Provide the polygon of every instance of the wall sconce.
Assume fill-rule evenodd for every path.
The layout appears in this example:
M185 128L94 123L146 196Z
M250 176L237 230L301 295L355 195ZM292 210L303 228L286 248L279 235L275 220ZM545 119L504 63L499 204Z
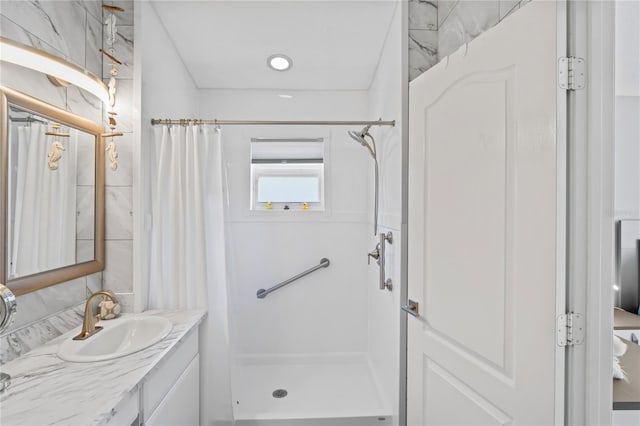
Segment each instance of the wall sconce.
M0 60L38 71L49 76L50 80L57 81L61 80L81 88L91 93L101 100L103 103L108 104L109 98L107 86L99 79L87 71L60 58L35 48L1 37L0 38Z

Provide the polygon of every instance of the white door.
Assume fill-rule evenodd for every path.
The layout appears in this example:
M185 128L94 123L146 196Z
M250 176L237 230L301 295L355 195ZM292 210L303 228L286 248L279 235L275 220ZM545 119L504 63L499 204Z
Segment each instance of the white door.
M557 28L557 20L565 11L563 3L535 0L411 83L410 90L409 207L409 254L408 297L419 304L420 317L408 317L408 425L549 425L563 423L564 349L556 345L556 317L564 304L564 225L565 152L564 121L556 100L563 98L556 82L557 40L567 39Z

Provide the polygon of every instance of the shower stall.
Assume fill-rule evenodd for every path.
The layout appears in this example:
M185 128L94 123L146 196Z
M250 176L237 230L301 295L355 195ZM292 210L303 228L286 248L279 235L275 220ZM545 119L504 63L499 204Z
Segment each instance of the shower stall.
M337 89L316 89L302 85L294 89L192 88L182 69L175 71L188 90L171 98L157 90L164 84L149 65L142 81L151 88L143 92L143 121L161 117L219 118L224 164L226 282L222 288L209 288L209 328L200 338L211 351L201 356L201 424L216 425L308 426L398 425L400 402L402 254L402 149L404 137L403 98L407 84L406 51L404 43L406 4L390 0L358 6L357 2L273 2L288 7L335 8L375 7L384 25L377 30L382 34L370 75L365 80ZM149 22L140 27L149 32L149 43L157 44L158 33L164 31L170 40L179 9L170 2L153 2L153 7L142 6L159 25ZM278 188L284 182L297 191L290 199L279 197ZM387 240L377 259L371 256L384 235ZM165 62L148 52L149 61L159 66ZM292 55L294 63L291 73L305 66ZM396 124L377 126L378 117ZM394 285L381 286L382 279ZM246 124L253 119L266 122Z
M386 254L379 249L376 262L371 262L369 254L379 240L372 231L377 214L378 197L384 199L386 191L380 191L374 134L382 140L377 144L393 154L392 144L400 142L398 127L376 126L366 136L372 147L366 152L351 142L349 126L325 126L304 125L227 127L223 130L229 200L228 213L228 302L231 360L230 364L233 417L237 425L392 425L397 411L397 383L399 343L395 306L399 293L379 288L380 268L387 264L386 274L400 282L398 259L399 251L394 244L386 243ZM301 157L321 157L323 206L312 210L309 203L286 202L251 196L251 190L269 192L272 188L261 188L260 171L265 165L291 174L295 172ZM342 106L341 116L349 117L365 115L361 105L368 105L371 93L333 93ZM382 215L377 232L399 234L399 227L383 227L387 218ZM301 118L317 99L311 93L305 106L296 118ZM319 144L322 154L306 155L310 144ZM247 93L244 105L256 103L255 94ZM393 155L379 158L381 164L394 161ZM399 173L400 168L388 167L386 174ZM206 110L215 110L213 102Z
M201 110L215 117L255 117L278 120L376 120L398 120L397 126L222 126L229 199L228 212L228 304L232 417L238 426L397 425L399 411L401 251L400 196L402 127L400 94L401 78L400 6L397 8L379 68L369 90L319 93L299 91L293 99L281 99L274 93L264 93L210 90L201 94ZM296 144L296 140L322 140L323 190L324 205L322 210L278 203L253 204L251 193L260 184L250 170L269 161L296 161L286 155L286 151L304 155L304 141ZM378 233L393 233L393 244L386 245L386 276L397 284L393 290L380 289L380 267L367 256L379 241ZM317 265L316 270L260 298L258 292L270 289ZM253 139L276 141L267 147ZM328 267L319 267L319 259L329 259ZM277 151L289 143L284 155ZM259 155L251 151L261 147ZM264 163L256 163L258 155Z

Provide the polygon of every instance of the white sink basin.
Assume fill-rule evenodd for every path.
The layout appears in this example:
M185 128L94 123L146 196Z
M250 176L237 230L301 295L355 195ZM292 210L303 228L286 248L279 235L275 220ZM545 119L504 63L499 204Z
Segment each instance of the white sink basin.
M162 340L171 331L172 323L164 318L152 316L137 316L129 317L125 316L117 319L98 322L103 329L86 340L76 341L70 337L61 344L58 351L58 356L65 361L80 362L91 362L107 360L125 356L146 348Z

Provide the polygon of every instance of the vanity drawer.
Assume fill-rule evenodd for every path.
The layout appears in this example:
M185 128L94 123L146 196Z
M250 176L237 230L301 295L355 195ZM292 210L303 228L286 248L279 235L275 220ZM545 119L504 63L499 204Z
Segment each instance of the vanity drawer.
M167 359L160 363L153 374L144 384L143 401L144 419L148 419L158 406L161 401L174 385L193 359L198 354L198 329L196 328L180 343L173 354L169 355Z
M131 397L125 399L115 408L112 411L113 417L105 424L111 426L134 425L138 425L139 403L139 392L137 391L130 396Z

